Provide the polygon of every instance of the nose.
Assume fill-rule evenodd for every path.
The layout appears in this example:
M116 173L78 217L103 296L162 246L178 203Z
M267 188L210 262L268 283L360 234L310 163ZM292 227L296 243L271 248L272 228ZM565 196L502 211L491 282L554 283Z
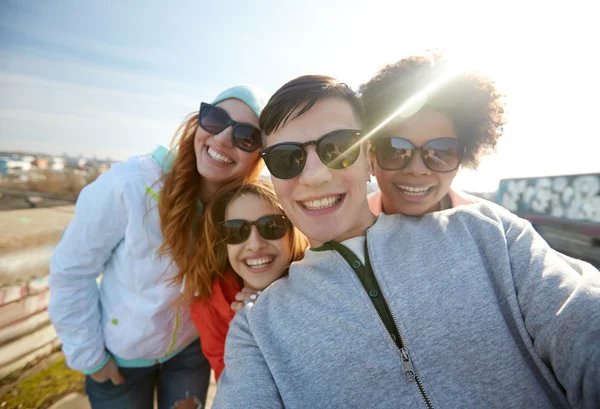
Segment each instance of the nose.
M307 154L306 162L303 170L300 175L299 182L305 185L312 186L319 186L327 183L332 180L332 175L331 171L320 159L317 154L314 146L308 146L306 154Z
M250 235L246 243L246 248L251 251L256 253L266 246L266 242L259 233L255 225L251 227Z
M214 134L214 139L217 143L220 146L224 148L233 148L232 139L232 126L229 126L219 133L215 135Z
M423 160L422 153L419 151L415 151L410 161L406 166L406 167L402 169L404 173L416 176L426 175L430 175L431 171L425 164Z

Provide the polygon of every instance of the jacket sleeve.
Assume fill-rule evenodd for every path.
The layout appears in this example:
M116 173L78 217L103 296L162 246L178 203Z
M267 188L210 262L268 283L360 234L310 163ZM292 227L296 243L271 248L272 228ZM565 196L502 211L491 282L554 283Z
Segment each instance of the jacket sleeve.
M111 169L81 191L76 204L75 214L56 249L51 259L49 282L51 294L48 310L51 320L62 343L67 362L71 368L89 373L93 370L99 370L107 360L104 344L97 279L114 250L124 237L128 219L121 192L116 183L114 169Z
M527 221L512 215L505 224L507 241L513 277L517 293L517 299L528 331L533 341L536 352L552 369L555 375L564 388L570 403L574 408L600 408L600 273L590 264L563 255L552 249Z
M258 346L249 325L247 315L252 307L248 305L238 312L231 323L225 349L225 368L218 384L217 392L212 409L242 409L249 406L269 409L283 408L284 406L277 387L261 350Z
M211 367L215 373L215 380L218 382L224 367L224 356L225 342L227 334L227 327L229 323L226 317L221 316L214 311L211 306L201 302L197 301L190 305L190 314L200 336L201 348Z

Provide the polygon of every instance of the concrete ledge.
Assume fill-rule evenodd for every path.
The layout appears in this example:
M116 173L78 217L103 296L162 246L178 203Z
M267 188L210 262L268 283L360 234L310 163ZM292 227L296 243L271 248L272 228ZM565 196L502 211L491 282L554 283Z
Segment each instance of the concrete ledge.
M91 409L90 403L86 396L76 393L71 393L52 405L49 409Z
M48 290L42 293L31 295L16 301L0 306L0 331L11 325L16 323L21 320L27 319L35 314L45 311L48 305L50 297L50 291Z
M50 324L49 312L45 309L44 311L2 328L0 331L0 352L4 345L19 338L24 337L45 325Z
M1 379L10 374L23 368L28 364L38 358L49 356L55 349L61 345L60 341L58 339L54 339L49 343L19 358L0 367L0 379Z

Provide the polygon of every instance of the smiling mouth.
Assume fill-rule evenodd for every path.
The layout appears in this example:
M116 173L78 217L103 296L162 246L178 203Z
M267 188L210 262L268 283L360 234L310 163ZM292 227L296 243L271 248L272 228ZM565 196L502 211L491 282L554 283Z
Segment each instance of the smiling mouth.
M272 263L275 258L275 257L271 256L268 256L264 257L249 259L244 260L244 262L249 269L261 269L267 266Z
M432 188L432 186L426 187L417 187L402 185L396 185L398 184L394 185L403 193L409 196L423 196L430 192Z
M231 164L235 162L231 159L227 157L220 154L211 148L209 147L207 150L209 156L214 160L220 163L227 164Z
M319 199L307 201L301 201L300 203L302 207L308 210L319 210L329 208L334 206L338 204L342 199L342 195L336 195L332 196Z

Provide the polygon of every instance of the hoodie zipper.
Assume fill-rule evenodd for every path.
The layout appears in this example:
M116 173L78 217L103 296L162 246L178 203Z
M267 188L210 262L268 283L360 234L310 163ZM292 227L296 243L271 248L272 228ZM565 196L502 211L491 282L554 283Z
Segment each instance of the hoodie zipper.
M431 401L424 389L419 377L416 369L410 357L408 349L406 347L397 325L396 319L390 308L388 303L382 291L380 291L380 295L382 296L387 309L392 318L394 326L399 338L397 343L391 335L386 329L390 338L396 346L401 359L405 377L410 382L415 382L421 397L428 409L434 409ZM385 325L381 317L373 305L373 307L377 313L381 324L385 327Z
M395 333L399 338L397 343L395 342L399 354L401 359L405 377L410 382L415 382L422 399L428 409L434 409L431 400L425 391L420 379L417 371L410 356L408 349L399 330L396 318L390 307L388 302L378 282L368 254L367 242L365 237L365 263L369 263L369 270L382 298L386 311L391 317ZM382 324L387 329L372 300L371 299L373 307L376 311ZM391 333L387 331L393 342L394 338Z
M353 252L342 244L335 242L327 242L322 246L312 250L316 251L331 250L336 250L339 254L354 271L354 276L358 279L370 300L371 304L378 316L380 323L386 330L390 339L394 344L401 359L403 369L405 378L410 382L415 382L419 393L423 401L428 409L434 409L432 402L424 389L406 346L398 328L397 321L389 306L387 300L380 287L369 259L368 250L365 237L365 264L361 263ZM356 271L360 267L364 268L366 272L369 271L376 286L379 294L382 298L386 312L391 318L394 332L398 337L397 341L388 328L378 310L373 299L369 294L369 290ZM369 268L365 267L368 262Z
M421 398L427 409L434 409L430 399L425 390L410 356L410 355L398 328L398 324L388 302L380 287L369 259L369 252L367 246L366 236L365 239L365 263L362 263L351 250L342 244L334 241L330 241L325 243L319 247L311 249L313 251L335 250L354 271L354 276L358 279L370 300L373 308L377 314L380 323L385 329L398 352L406 380L410 382L415 382ZM388 328L381 315L374 300L378 296L382 296L383 306L388 319L391 318L388 323L391 328ZM366 283L370 277L373 281L375 288L367 288L372 286ZM373 289L378 294L372 295ZM397 334L398 341L395 339Z

